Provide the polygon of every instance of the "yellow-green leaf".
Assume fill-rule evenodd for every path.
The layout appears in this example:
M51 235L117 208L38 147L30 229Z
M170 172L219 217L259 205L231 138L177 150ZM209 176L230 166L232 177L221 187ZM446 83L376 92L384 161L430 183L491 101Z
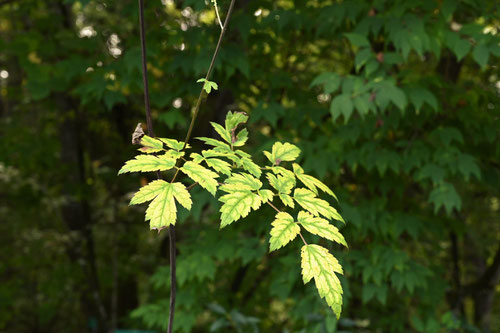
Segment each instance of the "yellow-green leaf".
M244 191L232 192L223 196L219 199L223 204L220 210L221 214L221 228L226 226L239 219L248 215L252 208L255 210L259 208L261 204L261 199L259 195L248 190Z
M300 231L300 227L295 223L293 218L289 213L281 212L276 215L275 219L272 223L272 228L270 232L270 252L283 247L294 239L298 235Z
M303 170L298 164L294 163L293 165L293 169L296 176L304 185L316 194L318 194L317 188L332 196L336 199L337 199L336 195L334 193L330 188L320 181L314 177L309 175L305 174Z
M292 144L288 143L276 142L272 148L271 154L265 154L273 165L279 165L283 161L294 161L298 157L300 153L300 149L296 146Z
M162 230L170 225L176 225L177 209L175 202L176 201L189 210L193 204L189 193L182 183L174 183L162 182L162 190L150 204L146 211L146 221L150 220L150 229Z
M248 116L245 112L233 112L229 111L226 116L225 122L225 126L226 130L231 131L235 129L238 125L242 123L246 123Z
M261 198L263 203L267 203L268 201L272 201L274 195L272 191L270 190L265 189L263 190L259 190L258 193Z
M220 173L227 175L231 175L231 165L227 162L223 160L215 158L207 158L205 161L209 167Z
M255 191L260 189L262 185L260 181L251 175L246 173L235 173L225 180L225 182L220 187L220 189L226 192L251 191Z
M227 143L231 143L232 141L231 137L231 133L219 124L214 122L210 122L212 126L215 130Z
M338 318L340 315L342 304L342 287L338 278L335 273L343 273L342 268L335 257L329 253L327 249L317 245L303 245L301 252L301 259L302 275L304 283L308 283L313 278L314 278L317 289L321 297L325 299Z
M153 138L147 135L144 135L141 139L140 144L144 146L149 148L163 150L163 142L155 138Z
M309 213L301 210L298 214L298 223L301 225L309 232L332 241L334 241L347 247L346 242L343 236L336 227L332 225L326 220L320 217L316 217Z
M328 202L324 200L317 198L313 192L307 189L302 188L295 189L293 198L298 204L311 213L315 216L321 215L329 219L333 218L334 219L341 221L345 223L343 219L336 209L330 206Z
M182 150L184 147L184 142L180 142L174 139L166 138L158 138L158 140L160 140L164 143L170 148L178 151ZM188 145L187 143L186 148L190 148L189 143Z
M118 174L121 174L129 172L140 172L159 171L163 171L171 169L175 166L176 160L172 158L166 157L162 155L158 156L146 155L137 155L134 159L127 161L123 167L119 170Z
M260 178L262 172L259 166L253 162L250 158L244 157L243 156L240 160L240 164L243 168L243 169L247 171L253 175L258 178Z
M181 168L180 170L187 175L193 180L198 183L207 190L214 196L216 192L218 184L217 180L218 174L198 164L191 161L187 161Z
M137 192L134 195L130 202L130 205L134 205L143 203L152 200L162 192L166 183L168 183L163 180L155 180L144 186Z

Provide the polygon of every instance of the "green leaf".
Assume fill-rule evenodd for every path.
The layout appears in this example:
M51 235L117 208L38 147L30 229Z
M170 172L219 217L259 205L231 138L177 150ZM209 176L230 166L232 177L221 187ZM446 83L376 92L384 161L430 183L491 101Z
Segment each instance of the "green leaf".
M248 139L248 132L246 128L244 129L242 129L236 136L236 140L232 139L233 143L233 146L236 147L243 146Z
M143 203L152 200L162 192L167 182L163 180L155 180L142 187L139 191L135 193L129 204L130 205L134 205Z
M294 161L298 157L300 153L300 149L296 146L289 143L285 143L277 142L273 145L271 155L269 152L265 152L266 157L275 165L279 165L282 161Z
M134 159L127 161L123 167L119 170L118 174L121 174L131 172L140 172L159 171L163 171L168 170L174 167L176 163L176 159L166 157L161 155L160 156L144 155L137 155Z
M335 92L340 87L341 79L339 75L335 73L331 72L326 72L319 75L311 82L310 87L312 87L318 85L324 85L324 92L325 94L329 94Z
M370 43L366 37L366 36L356 33L345 33L344 35L348 38L351 44L357 47L370 47Z
M190 177L193 181L198 182L201 186L207 190L214 196L217 190L218 183L216 179L219 175L212 171L198 164L191 161L188 161L179 169L184 173Z
M224 140L228 143L231 144L232 142L231 135L230 131L221 126L221 125L214 122L210 122L212 126L216 131L222 138Z
M274 194L271 190L263 189L264 190L259 190L258 193L261 198L263 203L271 202L273 198Z
M225 123L225 127L228 132L230 132L235 129L239 124L246 123L248 119L248 115L244 112L233 112L229 111L226 116Z
M473 55L473 59L484 69L486 66L488 62L489 58L489 50L487 46L483 44L477 44L474 48L472 55Z
M429 196L429 201L434 204L435 207L434 212L437 213L441 207L444 207L448 215L452 215L451 214L454 209L460 210L461 206L461 201L460 197L451 183L443 182L437 185L431 192Z
M333 121L334 121L343 114L345 123L347 123L352 113L354 108L352 100L351 95L347 94L342 94L335 97L332 101L330 105L330 112L332 116Z
M295 189L293 198L298 204L311 213L315 216L321 215L329 219L333 218L334 219L345 223L345 222L336 209L330 206L327 201L317 198L313 192L307 189L302 188Z
M175 150L178 151L182 150L184 147L184 142L180 142L174 139L164 138L157 138L164 143L170 148ZM190 148L189 144L186 144L186 148Z
M176 201L190 211L192 205L192 201L189 193L182 183L169 183L163 181L161 184L162 190L150 204L147 209L145 220L150 222L150 228L151 230L155 229L159 231L171 225L175 225L177 216L177 210L175 202Z
M209 167L210 167L216 171L216 172L221 173L227 175L231 175L231 165L227 162L223 160L215 158L206 158L205 161Z
M294 163L293 165L293 169L296 176L303 184L317 195L318 195L318 193L317 188L330 195L336 199L338 201L337 197L331 189L323 183L314 177L306 174L305 175L303 169L298 164Z
M292 182L294 185L295 187L296 182L295 178L295 174L291 171L279 166L274 166L270 168L276 175L280 175L284 177L286 182Z
M238 164L245 170L249 172L253 175L259 179L262 173L261 168L256 164L248 157L244 157L242 158L241 158Z
M437 112L438 102L436 98L431 92L426 89L422 88L415 88L410 90L409 94L409 98L414 105L417 110L421 109L424 103L425 102L431 106Z
M281 212L276 215L275 219L272 223L272 228L270 232L270 247L269 251L271 252L285 246L294 239L298 235L300 231L300 227L295 223L293 217L287 213Z
M255 210L259 208L261 204L261 199L259 195L249 190L244 190L242 191L232 192L221 197L219 199L223 204L220 209L221 215L221 228L226 226L239 219L248 215L252 208Z
M145 147L150 147L148 148L163 150L163 146L164 148L162 141L159 140L155 138L153 138L147 135L144 135L141 139L140 144L144 146Z
M292 188L295 186L295 178L286 177L281 175L276 176L270 173L267 173L266 175L268 179L270 185L278 191L278 193L282 193L287 194L291 193Z
M207 92L205 93L209 94L213 88L213 90L218 90L218 86L215 82L207 80L205 78L201 78L197 80L197 83L199 83L203 82L203 89Z
M204 137L198 137L195 139L197 139L204 142L209 145L216 147L222 148L230 152L231 150L230 146L227 144L218 140L212 138Z
M331 225L328 221L324 219L319 217L315 217L309 213L301 210L298 214L298 223L304 227L307 231L311 233L332 241L334 241L347 247L347 244L343 236L335 226Z
M342 297L343 291L339 280L335 273L336 272L342 274L342 268L335 257L329 253L327 249L317 245L303 245L301 252L301 259L302 275L304 284L309 282L313 278L314 278L317 289L321 297L325 299L327 303L339 319L342 306Z
M252 175L244 173L235 173L228 177L225 181L220 187L221 190L226 192L245 191L255 191L259 190L262 186L261 181L253 177Z

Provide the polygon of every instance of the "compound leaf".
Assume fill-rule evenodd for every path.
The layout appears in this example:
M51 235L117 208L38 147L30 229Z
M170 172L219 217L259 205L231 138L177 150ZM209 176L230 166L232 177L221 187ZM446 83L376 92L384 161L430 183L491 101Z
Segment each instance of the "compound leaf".
M232 192L223 196L219 199L223 204L220 210L221 214L221 228L226 226L239 219L248 215L252 208L255 210L259 208L261 204L261 199L259 195L249 190L242 190L244 191Z

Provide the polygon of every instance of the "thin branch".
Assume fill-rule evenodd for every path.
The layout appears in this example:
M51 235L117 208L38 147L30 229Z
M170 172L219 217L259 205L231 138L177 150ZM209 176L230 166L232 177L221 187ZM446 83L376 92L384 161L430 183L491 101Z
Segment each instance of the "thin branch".
M205 77L205 80L208 81L212 73L214 65L218 55L223 38L228 26L228 23L232 13L235 1L236 0L231 0L224 24L219 37L209 68ZM202 98L204 94L204 90L202 86L196 103L195 108L188 131L185 138L184 142L183 151L185 148L189 141L199 110L201 103ZM170 183L174 182L178 175L180 169L177 169Z
M144 97L148 134L152 137L156 136L154 134L152 120L149 97L149 91L147 67L146 41L145 37L144 16L144 5L143 0L138 0L139 10L140 29L142 70L143 74ZM176 244L175 225L169 225L169 249L170 271L171 286L170 291L170 301L169 312L168 333L172 332L175 309L176 291ZM161 177L160 172L156 172L159 180Z

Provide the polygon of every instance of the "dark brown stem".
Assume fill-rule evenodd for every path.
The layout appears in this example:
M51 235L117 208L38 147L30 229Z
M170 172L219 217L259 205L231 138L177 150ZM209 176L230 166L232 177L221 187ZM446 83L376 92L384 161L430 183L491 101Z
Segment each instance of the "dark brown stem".
M138 0L139 8L140 29L142 70L143 74L144 96L145 108L148 132L149 136L154 137L154 134L150 107L149 94L149 89L147 67L146 41L145 37L144 16L144 5L143 0ZM175 225L169 225L169 239L170 277L171 281L169 314L168 333L172 332L174 318L176 294L176 248ZM158 171L157 175L160 180L161 176Z

